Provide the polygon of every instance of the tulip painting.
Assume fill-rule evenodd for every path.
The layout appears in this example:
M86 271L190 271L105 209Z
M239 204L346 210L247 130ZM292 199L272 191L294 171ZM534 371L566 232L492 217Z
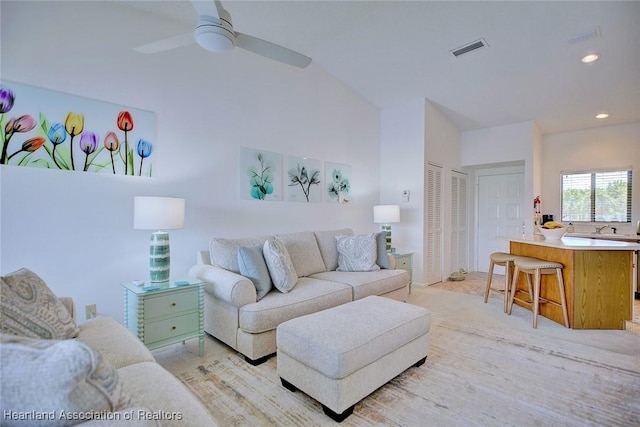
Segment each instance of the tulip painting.
M0 164L5 165L40 167L60 170L109 173L114 175L151 176L153 145L155 129L155 114L145 111L132 109L15 83L0 82ZM137 140L137 147L130 143Z

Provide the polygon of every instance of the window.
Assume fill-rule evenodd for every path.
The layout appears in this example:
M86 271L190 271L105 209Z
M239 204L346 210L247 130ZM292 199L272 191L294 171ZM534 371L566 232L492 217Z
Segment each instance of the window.
M630 170L566 173L562 173L562 210L561 215L562 221L581 222L631 222L632 171Z

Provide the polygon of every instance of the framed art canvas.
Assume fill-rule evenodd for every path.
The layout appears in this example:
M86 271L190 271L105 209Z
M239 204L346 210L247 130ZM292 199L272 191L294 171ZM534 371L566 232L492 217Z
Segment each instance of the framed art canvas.
M351 167L350 165L329 162L325 162L325 171L326 183L325 188L328 203L339 203L341 204L349 202Z
M61 170L151 177L152 165L156 136L156 115L151 112L92 99L6 81L1 81L0 86L0 141L1 145L0 164Z
M281 191L282 185L282 154L252 148L240 147L239 164L239 195L241 199L250 200L265 200L278 201L282 199Z
M288 156L287 169L287 200L295 202L320 203L322 200L322 164L320 160L305 158L307 157Z

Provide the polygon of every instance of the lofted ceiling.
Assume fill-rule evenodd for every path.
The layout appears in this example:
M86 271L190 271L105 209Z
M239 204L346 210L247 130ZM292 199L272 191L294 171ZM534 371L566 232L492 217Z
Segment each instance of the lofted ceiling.
M459 130L465 131L533 120L544 134L620 124L640 121L640 1L511 1L459 1L277 1L273 0L251 1L226 0L221 3L232 15L235 30L268 40L312 57L314 62L377 107L383 109L425 97L441 110ZM122 1L111 4L140 17L140 32L128 42L133 46L192 31L197 18L191 1ZM450 51L480 39L486 41L487 47L456 57ZM207 55L230 55L226 53L212 53L199 48L179 48L195 58ZM591 64L580 63L581 56L594 52L600 53L600 60ZM595 114L609 112L608 120L596 120ZM152 55L170 55L163 51Z

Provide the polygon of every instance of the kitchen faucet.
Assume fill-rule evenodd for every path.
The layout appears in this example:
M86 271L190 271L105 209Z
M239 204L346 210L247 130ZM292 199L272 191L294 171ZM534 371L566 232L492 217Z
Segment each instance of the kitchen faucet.
M606 228L608 227L608 225L604 225L601 227L595 227L596 231L596 234L601 234L601 231Z

